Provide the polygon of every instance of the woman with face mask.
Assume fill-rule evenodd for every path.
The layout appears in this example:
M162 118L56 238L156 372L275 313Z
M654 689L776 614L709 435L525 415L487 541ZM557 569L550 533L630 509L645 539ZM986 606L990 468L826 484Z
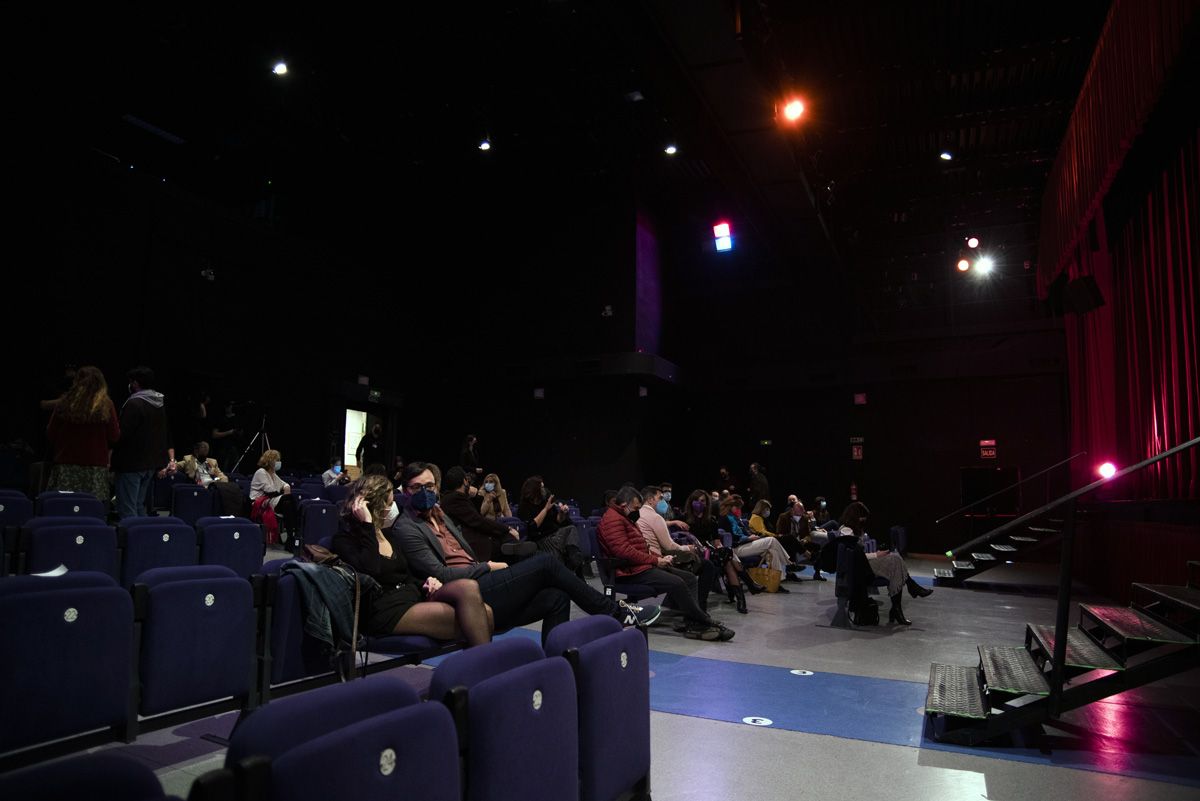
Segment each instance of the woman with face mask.
M579 544L579 532L570 523L567 505L558 501L549 493L541 476L531 476L523 482L519 504L519 514L526 524L525 537L536 544L539 552L553 553L572 571L581 577L584 560Z
M717 568L717 574L724 578L727 593L730 602L734 603L738 612L744 614L748 613L745 595L745 588L740 579L741 564L731 548L725 547L720 535L715 518L711 510L711 499L709 493L702 490L695 490L689 497L685 508L686 520L690 531L707 549L708 560Z
M499 517L511 517L512 515L506 493L497 474L490 473L485 476L480 489L481 502L480 511L483 516L494 521Z
M271 449L263 453L258 462L258 468L252 477L250 493L250 498L253 506L252 519L263 522L268 528L269 540L272 533L271 516L264 513L263 506L269 506L276 520L275 532L284 534L284 544L289 550L298 549L300 544L298 540L299 518L298 507L292 494L290 485L279 477L278 473L282 466L282 458L279 450Z
M775 537L757 535L749 532L740 523L743 501L741 495L731 494L722 500L718 525L729 530L732 536L732 548L735 555L744 560L749 557L770 553L773 566L782 572L789 562L786 552ZM739 577L753 595L763 590L762 586L751 580L748 574L743 572ZM783 593L790 592L781 584L777 591Z
M392 484L385 476L366 476L353 484L331 549L360 573L369 575L379 583L382 591L366 595L360 617L364 630L373 636L397 634L417 634L444 640L464 639L469 647L490 642L494 625L492 611L483 601L477 582L472 579L459 579L443 584L432 576L421 582L411 575L398 537L389 524L398 514Z

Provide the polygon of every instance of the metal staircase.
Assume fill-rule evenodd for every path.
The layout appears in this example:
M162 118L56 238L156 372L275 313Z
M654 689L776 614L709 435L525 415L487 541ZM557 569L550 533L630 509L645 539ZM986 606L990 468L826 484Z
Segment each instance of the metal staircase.
M979 646L979 660L974 666L932 663L925 707L934 739L971 745L1056 718L1072 709L1200 666L1200 562L1187 562L1187 586L1133 583L1133 603L1128 607L1080 604L1076 626L1068 626L1071 588L1071 563L1077 499L1097 487L1199 444L1199 437L1115 474L1113 478L1088 484L949 553L990 553L981 549L1028 528L1035 521L1040 529L1050 528L1040 522L1051 513L1063 514L1054 535L1061 544L1060 578L1056 624L1027 623L1024 646L999 645Z

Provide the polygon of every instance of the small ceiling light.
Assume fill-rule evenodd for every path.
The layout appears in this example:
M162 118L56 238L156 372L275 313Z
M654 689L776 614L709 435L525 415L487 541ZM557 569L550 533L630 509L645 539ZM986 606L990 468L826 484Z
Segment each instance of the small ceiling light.
M966 259L960 259L957 263L956 267L958 271L963 272L967 272L970 268L970 262Z
M673 144L669 144L664 148L664 152L668 155L675 155L678 151L677 147Z
M797 121L804 114L805 108L804 103L798 99L791 99L784 107L783 111L785 119L791 122Z
M482 151L489 151L492 146L488 139L484 139L478 144L478 149Z
M939 156L941 160L948 161L952 160L953 157L951 153L947 151L942 151Z
M287 75L288 69L286 62L280 61L274 65L273 69L273 73L278 76Z
M979 239L976 237L969 237L966 241L967 246L973 249L979 247Z

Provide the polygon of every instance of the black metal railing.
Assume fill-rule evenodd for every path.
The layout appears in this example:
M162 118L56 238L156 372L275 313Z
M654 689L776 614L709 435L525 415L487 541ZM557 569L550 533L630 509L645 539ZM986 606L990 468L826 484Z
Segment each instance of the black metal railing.
M951 559L999 536L1024 525L1064 506L1058 597L1056 611L1054 650L1050 683L1049 713L1057 718L1063 687L1072 580L1071 581L1076 502L1079 498L1105 485L1155 464L1200 444L1200 436L1118 471L1109 478L1103 478L1072 491L990 531L946 553Z
M1026 477L1004 488L953 511L934 521L935 526L981 504L1012 490L1036 478L1046 474L1068 463L1081 456L1086 455L1088 451L1081 451L1073 455Z

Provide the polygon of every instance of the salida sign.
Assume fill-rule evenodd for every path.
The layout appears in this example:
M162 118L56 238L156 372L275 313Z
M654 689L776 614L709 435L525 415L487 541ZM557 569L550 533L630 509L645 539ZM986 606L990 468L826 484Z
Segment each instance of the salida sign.
M982 439L979 441L980 453L980 458L993 460L997 458L997 444L995 439Z

